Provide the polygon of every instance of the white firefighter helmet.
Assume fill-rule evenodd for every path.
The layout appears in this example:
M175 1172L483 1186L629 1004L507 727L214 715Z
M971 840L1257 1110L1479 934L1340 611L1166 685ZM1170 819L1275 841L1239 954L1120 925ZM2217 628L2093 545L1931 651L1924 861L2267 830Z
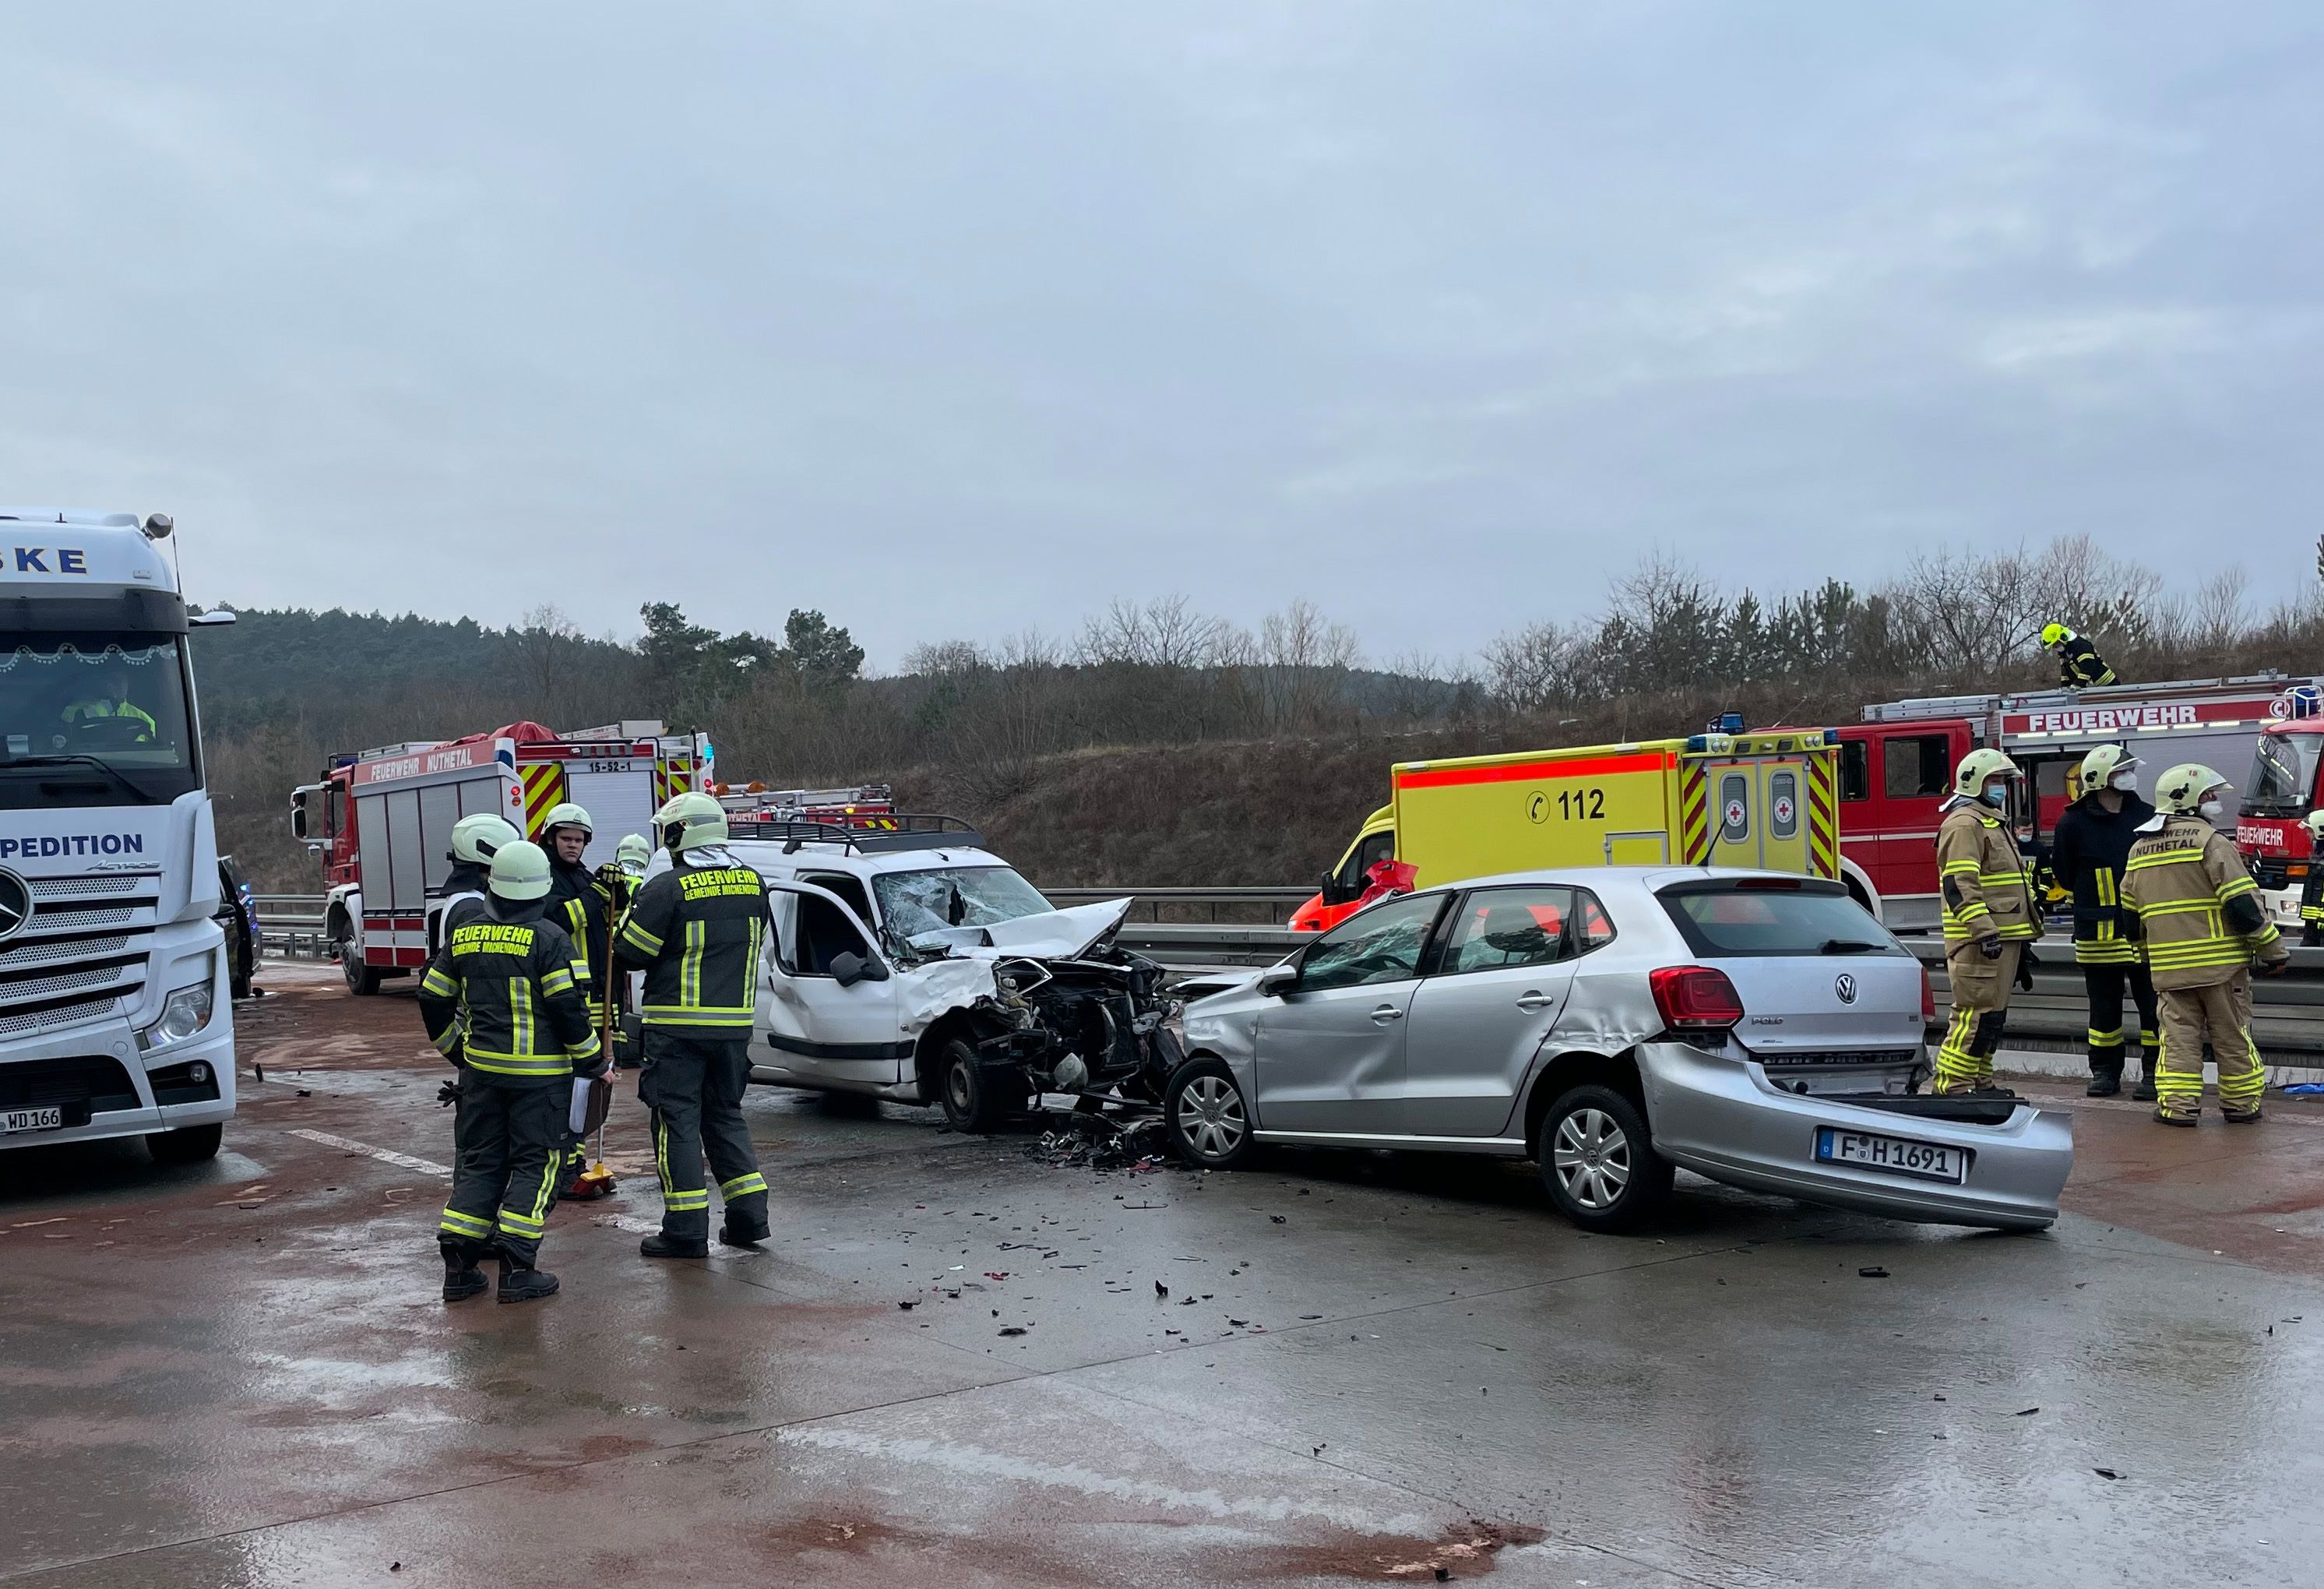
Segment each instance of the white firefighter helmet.
M690 791L673 797L656 812L653 820L654 829L665 847L677 852L725 843L729 835L725 810L713 796L697 791Z
M2215 790L2233 788L2229 781L2214 769L2200 763L2181 763L2166 770L2156 782L2156 804L2169 815L2196 816L2206 795Z
M1986 784L1996 777L2015 779L2021 776L2020 770L2010 758L1997 749L1982 747L1970 751L1957 765L1953 787L1955 794L1973 799L1980 796Z
M489 890L496 897L521 901L538 900L548 894L552 885L550 867L545 851L530 841L518 840L500 847L492 859Z
M616 864L622 872L632 879L642 877L650 865L652 854L652 845L641 835L632 834L623 836L619 842L616 853Z
M516 828L505 819L493 813L477 813L460 818L452 828L450 855L453 862L481 865L488 864L501 848L521 838Z
M544 839L552 836L556 828L566 826L578 827L585 835L594 836L594 824L587 810L577 803L566 801L552 808L542 823L540 832Z
M2100 744L2088 753L2080 764L2080 790L2087 793L2108 787L2115 777L2124 771L2135 770L2139 764L2136 757L2119 744Z

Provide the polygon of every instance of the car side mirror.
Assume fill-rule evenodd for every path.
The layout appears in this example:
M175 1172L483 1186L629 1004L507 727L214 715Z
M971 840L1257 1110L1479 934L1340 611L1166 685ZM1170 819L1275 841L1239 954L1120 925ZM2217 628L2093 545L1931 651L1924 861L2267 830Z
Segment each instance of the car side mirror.
M833 957L830 965L832 975L841 987L852 986L862 982L878 982L887 980L890 975L888 968L878 961L850 952L842 952Z
M1334 906L1347 902L1349 897L1342 888L1334 873L1327 871L1321 878L1319 888L1319 897L1326 906Z
M1300 972L1297 965L1283 963L1269 966L1260 973L1257 984L1259 992L1268 996L1281 997L1294 989L1298 982Z

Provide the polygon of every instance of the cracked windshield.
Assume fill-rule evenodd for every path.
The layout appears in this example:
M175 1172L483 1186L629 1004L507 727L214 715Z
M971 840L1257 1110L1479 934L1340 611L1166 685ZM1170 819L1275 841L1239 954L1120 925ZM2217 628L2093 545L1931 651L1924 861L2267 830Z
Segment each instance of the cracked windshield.
M874 876L872 885L883 921L893 935L905 941L949 928L987 926L1056 909L1016 871L1003 865L941 869Z

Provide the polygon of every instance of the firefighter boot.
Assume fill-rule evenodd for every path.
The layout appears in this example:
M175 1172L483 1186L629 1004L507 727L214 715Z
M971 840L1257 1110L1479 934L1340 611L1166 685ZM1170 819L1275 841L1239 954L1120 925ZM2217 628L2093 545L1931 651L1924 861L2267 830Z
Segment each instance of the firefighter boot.
M2257 1101L2240 1108L2229 1106L2222 1102L2222 1116L2228 1123L2248 1123L2259 1122L2263 1117L2263 1110Z
M657 1233L644 1237L640 1245L641 1255L657 1259L701 1259L708 1256L708 1243L706 1239L673 1237L662 1233Z
M2086 1088L2086 1095L2093 1097L2111 1097L2120 1094L2124 1070L2124 1061L2118 1053L2109 1060L2091 1059L2091 1078Z
M2142 1057L2141 1068L2131 1095L2135 1101L2151 1103L2157 1101L2155 1073L2158 1058L2154 1051L2150 1050Z
M533 1268L530 1262L503 1254L496 1297L501 1303L519 1303L544 1298L558 1292L559 1282L556 1275Z
M741 1248L753 1248L770 1235L770 1226L762 1221L755 1225L739 1220L730 1212L720 1228L717 1239L722 1245Z
M445 1267L441 1298L447 1303L462 1300L479 1294L486 1288L486 1278L477 1266L475 1251L466 1243L447 1241L438 1243Z

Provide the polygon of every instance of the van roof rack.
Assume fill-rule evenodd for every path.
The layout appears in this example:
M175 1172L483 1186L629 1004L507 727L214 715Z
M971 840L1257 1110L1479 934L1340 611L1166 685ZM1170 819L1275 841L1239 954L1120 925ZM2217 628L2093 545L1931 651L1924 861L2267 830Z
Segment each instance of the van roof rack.
M960 818L933 814L881 813L878 828L853 827L837 822L806 820L731 820L728 827L732 838L783 843L787 854L805 845L833 845L862 854L889 853L918 849L954 847L983 848L985 840L978 830Z

